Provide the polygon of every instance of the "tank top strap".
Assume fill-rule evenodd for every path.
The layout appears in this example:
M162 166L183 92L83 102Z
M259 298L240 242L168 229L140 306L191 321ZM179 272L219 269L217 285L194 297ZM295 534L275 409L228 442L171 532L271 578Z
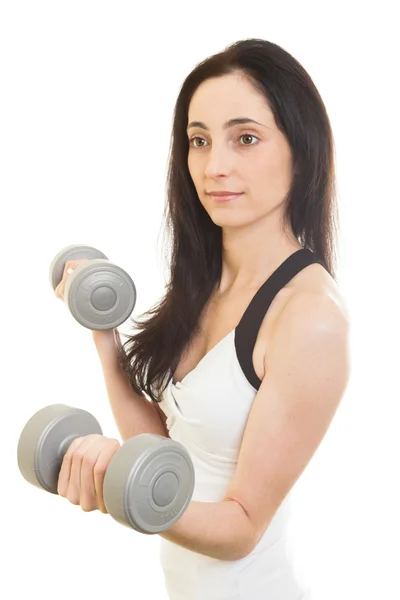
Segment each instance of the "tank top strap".
M291 255L276 269L259 289L251 301L239 323L235 331L235 343L236 353L242 369L248 380L254 388L259 389L261 382L254 370L252 359L253 352L258 333L262 322L273 300L279 291L296 275L306 267L314 263L319 263L325 268L324 264L313 252L308 249L302 248Z

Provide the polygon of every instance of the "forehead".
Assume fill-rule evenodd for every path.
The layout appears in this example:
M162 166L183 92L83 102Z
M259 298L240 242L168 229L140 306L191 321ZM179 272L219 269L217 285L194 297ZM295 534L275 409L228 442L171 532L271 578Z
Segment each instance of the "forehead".
M262 93L255 88L243 75L237 74L231 74L209 79L201 83L194 93L189 106L188 116L189 120L197 120L208 121L210 126L221 121L225 121L230 117L235 117L245 115L263 122L272 118L272 113L269 107L267 100Z

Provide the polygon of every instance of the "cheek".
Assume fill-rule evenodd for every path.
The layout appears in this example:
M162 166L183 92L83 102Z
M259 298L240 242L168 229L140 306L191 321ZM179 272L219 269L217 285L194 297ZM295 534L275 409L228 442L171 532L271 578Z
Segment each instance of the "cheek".
M287 186L291 179L291 167L278 156L270 156L266 159L255 161L248 172L248 177L250 184L252 182L255 189L264 193L267 191L280 193L282 190L286 190Z
M282 168L282 159L278 151L268 151L270 152L259 153L255 153L250 162L250 167L257 178L264 178L268 177L270 178L276 175Z
M190 160L190 158L189 158L187 163L188 165L188 169L190 176L192 179L195 186L199 185L200 179L200 171L198 163L196 166L196 161Z
M190 152L188 152L188 156L187 163L189 171L195 171L196 169L196 163L198 163L198 161L193 160L192 153ZM198 169L198 166L197 167Z

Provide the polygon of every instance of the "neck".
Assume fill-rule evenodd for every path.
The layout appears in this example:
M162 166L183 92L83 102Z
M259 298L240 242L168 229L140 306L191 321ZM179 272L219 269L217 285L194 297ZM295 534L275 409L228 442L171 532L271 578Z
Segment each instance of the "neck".
M242 291L253 288L258 289L285 259L302 247L291 230L284 230L276 225L268 227L265 223L257 221L249 227L222 229L222 274L218 294L225 294L229 292Z

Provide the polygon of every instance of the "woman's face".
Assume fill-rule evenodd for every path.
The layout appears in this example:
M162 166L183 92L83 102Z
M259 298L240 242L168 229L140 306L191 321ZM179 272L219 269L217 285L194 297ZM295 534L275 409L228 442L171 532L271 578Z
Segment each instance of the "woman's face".
M200 85L193 96L189 108L187 133L189 142L188 167L200 201L215 224L227 227L245 225L266 216L281 207L290 188L292 177L292 159L290 147L285 137L275 124L274 118L264 96L252 87L242 74L236 73L207 80ZM226 203L218 203L209 195L209 191L223 191L242 192L242 195ZM246 117L258 122L225 126L229 120ZM201 125L190 126L193 121L201 122Z

